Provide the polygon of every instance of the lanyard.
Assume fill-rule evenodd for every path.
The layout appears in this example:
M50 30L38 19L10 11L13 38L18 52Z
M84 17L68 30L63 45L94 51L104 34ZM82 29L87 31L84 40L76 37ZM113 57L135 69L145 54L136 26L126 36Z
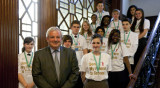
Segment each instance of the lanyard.
M117 28L116 28L116 26L114 22L113 20L114 26L116 30L117 29L120 27L119 26L119 21L118 19L118 24Z
M107 30L105 32L104 37L106 37L107 33L109 27L107 27Z
M30 60L29 64L27 58L25 51L24 53L27 64L28 67L30 67L32 61L33 53L32 51L32 55L30 59Z
M91 25L93 29L94 27L93 31L94 29L94 33L96 29L96 25L95 23L95 28L92 23Z
M100 65L101 57L101 52L99 58L99 62L98 64L95 56L93 53L94 52L92 52L94 59L96 63L97 72L99 72Z
M75 39L72 34L70 35L72 36L74 43L75 41L75 45L78 45L79 33L78 36L77 41L76 43Z
M102 16L102 12L100 13L101 12L97 12L99 13L99 18L101 22Z
M112 58L113 60L113 53L114 53L117 46L117 43L116 46L115 46L113 51L112 49L112 44L111 47Z
M135 30L139 27L140 23L135 26Z
M87 32L85 36L85 34L82 36L86 37L84 38L87 39Z
M126 44L128 41L128 39L130 35L130 30L126 40L125 37L125 32L124 35L124 43Z

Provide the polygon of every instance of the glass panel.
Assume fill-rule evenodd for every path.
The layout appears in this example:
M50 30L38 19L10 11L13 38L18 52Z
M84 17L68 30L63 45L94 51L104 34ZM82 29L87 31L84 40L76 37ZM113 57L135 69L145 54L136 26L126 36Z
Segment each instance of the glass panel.
M92 4L93 11L94 9L94 1L93 0L91 4Z
M74 3L74 0L70 0L71 3Z
M74 14L74 4L71 4L70 2L70 13Z
M65 23L66 22L63 22L60 27L60 29L64 30L68 30L68 28Z
M88 10L88 12L93 13L93 11L91 7L91 5Z
M87 0L87 8L88 8L90 4L89 0Z
M34 53L38 48L39 47L35 47L38 46L38 38L36 37L34 37L35 44Z
M62 35L68 35L68 32L66 31L62 31Z
M78 0L74 0L74 3L78 2L76 1Z
M68 10L60 8L60 10L61 12L64 17L68 14Z
M83 8L83 17L87 18L87 9Z
M62 2L68 3L68 0L59 0Z
M76 7L76 12L77 12L82 14L82 10L77 8Z
M82 16L83 15L76 13L76 15L79 21L82 17Z
M68 9L68 5L64 3L60 2L60 6L65 8Z
M91 21L91 17L88 17L89 24L90 22L91 24L92 19Z
M19 53L22 53L23 44L23 40L21 36L19 34Z
M31 37L31 32L22 32L22 34L23 38L30 37Z
M58 26L60 24L62 20L63 20L61 15L59 11L58 12Z
M58 5L59 1L60 0L56 0L56 9L58 9L59 3Z
M76 6L77 7L81 9L82 9L82 6L79 1L77 1Z
M39 4L35 3L35 10L34 14L35 12L35 18L34 16L35 19L33 20L37 22L38 20L38 5Z
M31 31L31 25L28 25L22 24L22 30L27 31Z
M20 19L22 15L23 15L25 11L25 9L23 5L21 0L19 0L19 7L22 7L20 8L19 9L19 17Z
M66 20L68 27L70 27L70 15L68 15L65 20Z
M77 16L74 16L74 20L79 20L75 17Z
M28 15L28 13L26 13L22 19L22 23L31 24L31 21Z
M25 4L26 7L28 7L29 3L30 5L31 0L23 0Z
M38 24L35 22L33 22L32 27L32 32L33 36L38 36Z
M38 0L31 0L34 2L38 2Z
M29 8L28 10L31 17L32 21L34 20L34 4L32 3Z

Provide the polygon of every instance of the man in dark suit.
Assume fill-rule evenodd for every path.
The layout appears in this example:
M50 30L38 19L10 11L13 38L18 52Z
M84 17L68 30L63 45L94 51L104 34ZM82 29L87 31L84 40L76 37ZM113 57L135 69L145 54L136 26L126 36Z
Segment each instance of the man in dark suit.
M42 49L36 52L35 53L33 61L32 70L33 79L35 83L38 88L72 88L74 87L76 83L78 78L79 72L78 64L75 51L69 48L66 48L59 45L61 45L62 35L60 29L56 27L52 27L48 29L46 34L46 38L49 45L49 46Z

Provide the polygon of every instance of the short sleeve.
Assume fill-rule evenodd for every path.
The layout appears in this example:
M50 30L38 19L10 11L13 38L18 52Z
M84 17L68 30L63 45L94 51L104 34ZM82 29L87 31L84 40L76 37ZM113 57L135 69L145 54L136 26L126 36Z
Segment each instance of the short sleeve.
M83 49L87 49L87 43L86 39L82 36L82 40L83 44L82 47Z
M144 22L144 29L150 29L150 21L147 19L145 19Z
M80 72L86 72L87 66L87 61L86 56L87 54L83 56L81 62Z
M108 66L108 71L112 71L112 66L111 61L111 57L112 56L108 55L108 63L109 61Z
M126 46L124 43L121 43L122 53L123 57L128 56L130 56L131 55Z
M21 64L21 62L20 58L21 60L21 56L19 54L18 56L18 73L22 73L21 66L20 62Z

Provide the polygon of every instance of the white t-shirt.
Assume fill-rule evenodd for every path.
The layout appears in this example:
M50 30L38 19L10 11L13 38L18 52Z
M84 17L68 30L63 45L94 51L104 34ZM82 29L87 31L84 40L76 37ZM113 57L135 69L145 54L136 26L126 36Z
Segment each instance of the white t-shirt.
M33 57L31 52L30 55L31 53L31 56L28 56L27 54L29 53L26 52L25 51L27 59L28 61L28 65L30 63L31 57L32 57L32 60L29 68L27 65L26 59L24 53L24 52L20 54L18 56L18 73L21 73L24 78L24 80L28 83L32 83L33 82L32 71L32 65L34 54ZM24 87L19 81L19 88L24 88ZM36 88L35 86L34 88Z
M138 46L138 34L131 31L130 30L130 34L129 31L127 34L126 32L122 33L121 34L121 42L124 43L124 39L125 41L126 44L125 44L128 49L129 53L130 51L130 56L128 57L129 59L130 64L134 64L134 55L137 50ZM128 41L127 39L128 37ZM125 36L125 39L124 38Z
M94 59L94 57L92 53L93 52L89 53L83 56L81 64L82 64L81 68L80 69L81 72L86 72L85 78L86 77L87 79L91 79L97 81L101 81L105 79L108 79L108 71L111 71L112 68L111 63L111 59L110 55L109 55L106 53L101 53L101 58L99 72L98 72L96 67L96 63ZM95 56L97 63L98 65L99 61L99 56Z
M116 44L112 44L112 48L113 48L112 50L114 51L114 49L115 47L115 50L115 52L114 52L113 51L113 57L112 59L112 54L111 49L110 47L107 52L111 57L111 59L112 63L111 61L112 65L112 72L121 71L125 70L124 69L124 66L123 57L128 56L130 56L130 53L129 53L127 48L126 47L124 43L118 43L116 49L115 46L116 46Z
M92 36L88 36L87 32L85 32L84 35L83 35L86 40L87 43L87 47L90 45ZM94 35L93 31L92 34L93 35Z
M123 32L123 30L122 21L120 20L116 21L118 22L111 21L110 26L112 29L117 29L117 28L121 31L119 32Z
M108 44L108 39L103 37L103 42L102 46L101 51L102 52L106 53L107 52L107 48L106 48ZM93 49L91 42L88 48L89 49L93 50Z
M105 11L102 11L102 13L100 13L97 11L98 12L93 13L97 15L97 23L100 24L103 17L103 16L108 15L109 15L109 12Z
M87 49L87 44L86 40L83 36L79 34L79 38L77 34L77 38L73 37L76 35L72 34L71 33L72 40L73 38L73 43L71 47L72 49L76 51L76 54L78 62L79 68L81 66L80 63L81 65L81 61L83 54L83 49ZM78 45L76 45L77 42Z
M108 40L109 36L109 35L112 30L112 28L110 26L109 28L105 28L105 35L104 33L105 38L107 38Z
M97 24L99 23L93 24L91 22L90 26L93 32L95 33L96 28L101 25Z
M149 30L150 28L150 21L148 19L144 19L144 29L145 29ZM137 20L136 26L135 29L136 27L135 32L139 34L140 34L139 27L141 19L139 20ZM148 33L148 31L144 37L146 38Z

